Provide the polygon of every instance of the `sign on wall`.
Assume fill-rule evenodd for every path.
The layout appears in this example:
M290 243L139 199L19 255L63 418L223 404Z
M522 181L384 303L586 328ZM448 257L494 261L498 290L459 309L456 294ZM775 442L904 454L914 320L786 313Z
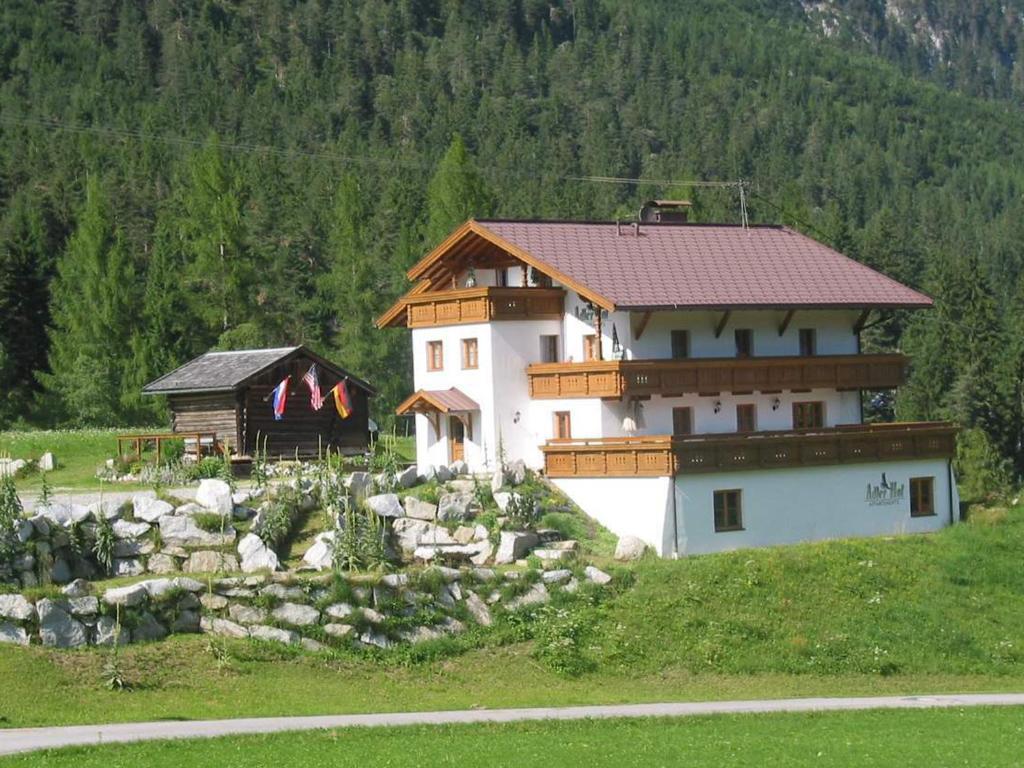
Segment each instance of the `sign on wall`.
M866 492L865 501L869 506L887 506L901 503L905 497L905 484L897 481L888 480L885 472L881 472L881 482L877 484L868 483Z

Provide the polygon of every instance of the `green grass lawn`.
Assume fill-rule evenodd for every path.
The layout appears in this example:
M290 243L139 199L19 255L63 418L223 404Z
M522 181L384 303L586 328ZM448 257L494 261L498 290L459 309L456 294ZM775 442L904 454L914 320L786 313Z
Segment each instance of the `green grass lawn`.
M0 766L63 766L109 768L217 766L221 768L305 768L310 765L327 766L509 766L547 768L586 765L592 768L634 766L686 766L690 768L730 766L782 767L819 766L899 766L903 768L945 766L1019 766L1024 745L1024 711L1018 708L972 708L960 710L921 710L807 714L725 715L705 717L607 720L332 730L186 741L169 741L68 749L0 759Z
M8 455L12 458L37 459L47 451L53 452L58 464L56 469L48 474L48 480L53 487L64 489L97 489L102 485L95 475L96 470L109 458L115 456L117 448L116 435L134 432L161 431L155 428L128 428L115 430L43 430L19 432L9 431L0 433L0 455ZM41 474L37 473L17 481L18 489L24 491L38 491L41 481ZM138 486L106 483L105 488L130 489Z
M532 622L502 621L491 630L390 652L317 655L241 641L225 645L230 662L206 637L186 637L123 649L120 655L133 692L115 693L102 688L102 668L108 652L94 649L76 652L0 647L0 722L6 727L130 720L576 704L668 700L1024 690L1024 508L989 510L966 523L933 535L836 542L712 555L676 561L650 559L630 568L620 566L603 598L547 610Z

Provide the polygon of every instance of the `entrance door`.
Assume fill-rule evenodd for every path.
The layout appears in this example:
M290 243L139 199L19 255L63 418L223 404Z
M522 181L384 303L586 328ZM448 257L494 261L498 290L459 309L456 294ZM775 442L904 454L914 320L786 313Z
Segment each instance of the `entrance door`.
M450 462L464 461L465 457L465 451L464 447L465 437L465 427L462 421L454 416L449 416L448 427L450 458Z

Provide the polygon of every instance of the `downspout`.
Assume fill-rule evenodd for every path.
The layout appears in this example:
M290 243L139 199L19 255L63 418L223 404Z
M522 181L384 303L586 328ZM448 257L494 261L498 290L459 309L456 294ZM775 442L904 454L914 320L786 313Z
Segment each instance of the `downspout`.
M950 520L950 526L955 525L956 521L954 514L953 503L953 490L954 478L952 470L952 460L947 458L948 496L948 500Z
M677 505L676 499L677 497L677 491L675 475L670 477L671 487L671 508L673 531L672 549L671 556L673 560L679 559L678 544L678 528Z

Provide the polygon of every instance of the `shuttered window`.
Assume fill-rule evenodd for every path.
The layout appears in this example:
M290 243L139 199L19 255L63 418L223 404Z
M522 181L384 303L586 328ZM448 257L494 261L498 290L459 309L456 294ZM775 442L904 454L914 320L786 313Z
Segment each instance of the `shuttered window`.
M714 492L714 526L716 532L735 531L743 529L742 523L741 490L720 490Z

